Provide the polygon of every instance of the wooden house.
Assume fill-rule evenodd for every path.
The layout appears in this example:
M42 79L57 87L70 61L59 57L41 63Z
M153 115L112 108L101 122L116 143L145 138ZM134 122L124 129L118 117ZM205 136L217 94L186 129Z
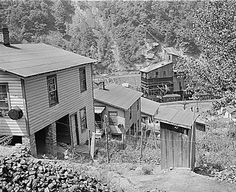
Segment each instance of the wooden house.
M164 60L160 62L152 61L149 66L146 67L140 70L141 74L141 89L144 94L145 95L143 96L156 101L160 101L159 96L163 96L167 94L172 94L174 93L179 94L183 94L183 90L185 89L184 74L181 72L174 70L174 66L176 63L179 56L177 52L174 48L164 48Z
M156 116L159 110L160 104L161 103L156 102L146 98L142 97L141 98L141 120L142 124L141 125L147 134L144 135L150 135L148 134L152 131L159 132L159 123L155 121L154 116L155 118L155 114Z
M94 90L95 121L99 124L102 129L104 124L104 117L107 116L110 129L112 135L122 136L122 133L126 133L128 135L133 135L137 134L140 129L141 125L141 99L142 93L119 85L111 84Z
M232 121L236 122L236 107L232 105L225 107L224 114L224 118L228 118L231 122Z
M161 168L166 169L178 167L181 167L193 169L195 164L195 135L196 131L195 122L198 116L195 113L188 110L179 110L171 108L165 108L165 110L160 110L155 117L156 120L160 121L160 127L161 149Z
M44 44L17 44L11 45L7 42L0 45L0 135L11 135L15 138L19 139L23 142L29 142L31 147L31 151L34 155L39 154L54 153L58 143L65 143L74 146L85 144L89 137L89 132L94 131L93 95L92 80L92 65L95 60L70 52Z

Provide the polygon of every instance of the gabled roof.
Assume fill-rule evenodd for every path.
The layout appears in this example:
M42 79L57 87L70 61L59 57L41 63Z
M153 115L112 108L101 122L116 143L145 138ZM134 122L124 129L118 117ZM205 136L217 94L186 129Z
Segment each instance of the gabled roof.
M0 70L6 71L17 75L21 77L27 77L44 73L70 68L76 66L95 62L96 60L91 59L65 50L48 45L40 43L41 44L13 44L9 47L3 46L5 45L0 44Z
M110 85L106 85L106 89L99 89L99 88L94 90L94 99L98 101L112 106L126 110L128 110L143 94L143 93L133 90L132 89L123 87L119 85L112 84Z
M168 53L173 55L180 56L180 54L178 50L177 50L173 47L167 47L163 49Z
M140 70L141 72L145 72L146 73L157 69L172 63L172 61L160 61L162 62L155 63L148 66Z
M141 113L148 114L146 115L154 116L159 108L160 107L160 103L153 101L152 100L141 97Z
M163 108L163 109L158 111L158 113L155 117L155 119L161 122L167 123L173 125L182 127L186 128L191 129L191 125L192 126L199 115L189 110L181 110L170 108Z
M226 111L227 111L231 114L236 111L236 107L235 107L231 105L226 107Z

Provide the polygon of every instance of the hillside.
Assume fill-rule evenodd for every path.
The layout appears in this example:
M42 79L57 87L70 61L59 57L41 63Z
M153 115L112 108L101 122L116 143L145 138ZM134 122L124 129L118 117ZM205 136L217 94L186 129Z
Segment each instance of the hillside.
M95 73L107 73L116 70L134 70L136 66L145 64L147 58L160 59L159 54L163 47L172 46L183 51L187 56L179 61L177 68L184 70L189 78L197 80L200 85L199 88L211 94L221 94L227 90L231 91L235 90L235 62L236 55L235 46L235 17L236 3L233 1L211 1L207 2L203 1L197 2L192 1L188 2L176 1L171 2L163 1L119 1L115 2L105 1L88 1L54 0L31 0L27 1L1 1L0 6L1 23L7 25L10 29L10 38L12 43L20 43L43 42L93 58L97 59L98 63L95 67ZM155 45L154 49L150 48L150 43Z

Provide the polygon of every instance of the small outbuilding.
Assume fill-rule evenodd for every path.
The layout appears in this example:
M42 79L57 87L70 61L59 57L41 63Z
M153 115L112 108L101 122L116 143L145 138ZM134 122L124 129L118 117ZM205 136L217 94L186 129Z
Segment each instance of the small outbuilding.
M195 162L195 142L196 124L196 120L198 115L191 111L187 110L179 110L171 108L165 108L165 110L159 110L157 115L155 117L156 120L160 121L160 127L161 149L161 168L166 169L178 167L183 167L193 169Z

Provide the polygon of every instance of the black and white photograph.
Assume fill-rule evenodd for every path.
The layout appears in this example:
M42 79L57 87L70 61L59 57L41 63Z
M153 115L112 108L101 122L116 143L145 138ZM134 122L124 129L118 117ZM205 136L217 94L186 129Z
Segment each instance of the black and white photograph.
M236 1L231 0L92 0L0 0L0 192L236 192Z

